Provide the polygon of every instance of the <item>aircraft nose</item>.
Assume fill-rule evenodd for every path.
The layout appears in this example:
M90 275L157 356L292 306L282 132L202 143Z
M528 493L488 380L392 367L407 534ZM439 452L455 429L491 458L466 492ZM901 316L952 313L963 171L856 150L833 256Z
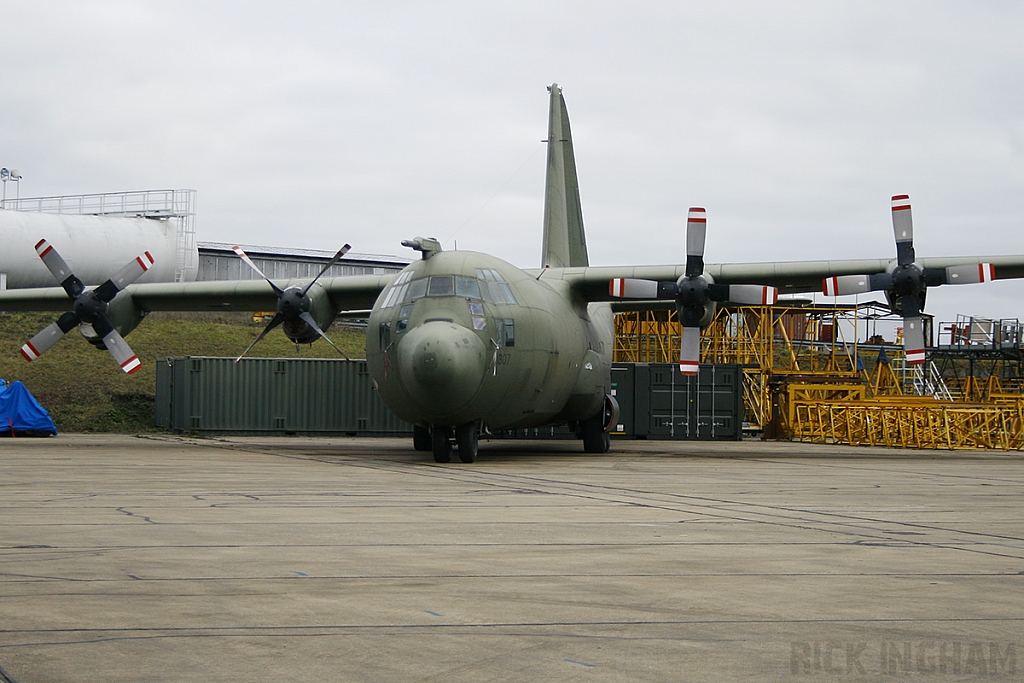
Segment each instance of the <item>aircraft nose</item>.
M463 326L448 321L431 321L418 326L405 335L398 347L400 372L407 390L423 411L432 414L435 421L451 416L468 407L480 388L487 363L486 348L477 335Z

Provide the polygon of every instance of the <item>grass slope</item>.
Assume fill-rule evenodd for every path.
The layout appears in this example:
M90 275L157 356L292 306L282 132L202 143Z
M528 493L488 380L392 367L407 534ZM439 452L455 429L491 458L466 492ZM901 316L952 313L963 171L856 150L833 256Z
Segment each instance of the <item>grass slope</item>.
M74 432L128 432L155 431L154 418L156 358L185 355L233 357L242 352L259 334L264 324L251 323L251 316L239 314L152 314L125 339L142 362L142 368L131 376L121 372L108 352L95 349L76 330L70 333L36 361L27 364L18 351L22 344L58 317L56 313L10 313L0 316L0 377L9 381L21 380L50 414L59 430ZM249 357L296 357L295 347L280 330L274 330L249 352ZM364 334L362 330L333 326L326 333L350 358L365 358ZM322 341L301 348L301 356L309 358L340 358L339 353Z

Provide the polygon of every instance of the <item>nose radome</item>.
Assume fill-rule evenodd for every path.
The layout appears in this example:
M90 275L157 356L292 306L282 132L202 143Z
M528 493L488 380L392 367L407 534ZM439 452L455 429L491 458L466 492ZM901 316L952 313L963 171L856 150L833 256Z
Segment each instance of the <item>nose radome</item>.
M400 370L407 389L421 408L437 417L453 414L468 406L479 390L486 366L486 349L477 335L463 326L448 321L431 321L418 326L408 332L401 341L398 348Z

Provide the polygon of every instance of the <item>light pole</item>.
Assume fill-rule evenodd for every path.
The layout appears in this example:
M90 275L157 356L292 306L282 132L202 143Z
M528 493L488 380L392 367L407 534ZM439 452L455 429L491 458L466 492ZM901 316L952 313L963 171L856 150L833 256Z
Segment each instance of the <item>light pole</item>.
M2 168L0 171L0 179L3 183L3 187L2 200L0 200L0 208L5 208L6 198L6 184L9 180L17 183L16 188L16 194L17 198L20 198L20 181L22 177L18 169L12 169Z

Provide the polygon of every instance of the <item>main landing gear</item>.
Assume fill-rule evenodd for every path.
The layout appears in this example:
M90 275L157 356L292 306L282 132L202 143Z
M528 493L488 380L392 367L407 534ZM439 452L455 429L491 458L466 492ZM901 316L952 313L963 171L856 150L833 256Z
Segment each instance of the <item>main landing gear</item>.
M619 405L613 396L606 395L603 405L600 411L591 417L578 423L578 435L583 441L585 453L607 453L610 449L610 431L613 425L617 422L619 414Z
M478 453L478 447L479 427L474 421L454 428L435 425L429 431L426 427L414 426L414 447L418 450L431 450L436 463L450 463L453 452L453 446L456 447L460 461L464 463L475 463Z

